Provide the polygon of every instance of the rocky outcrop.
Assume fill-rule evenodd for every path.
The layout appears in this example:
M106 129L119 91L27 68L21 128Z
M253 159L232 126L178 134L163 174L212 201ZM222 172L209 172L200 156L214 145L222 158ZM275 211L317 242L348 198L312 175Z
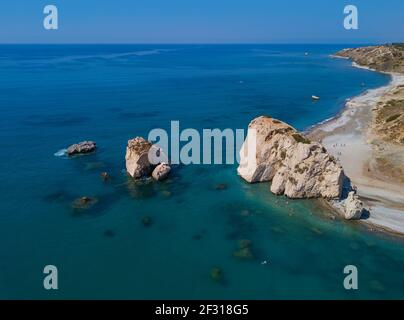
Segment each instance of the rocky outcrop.
M126 162L126 169L129 175L135 178L141 178L149 175L152 171L154 166L150 163L148 154L152 146L150 142L141 137L137 137L129 141L126 150L126 154L125 158Z
M356 220L361 219L362 215L364 212L364 206L362 202L359 198L355 193L353 190L352 192L350 192L346 200L345 199L344 209L344 213L345 219L350 220Z
M74 144L69 147L68 146L67 152L66 150L67 155L71 156L81 154L87 154L95 151L96 149L96 143L92 141L84 141L77 144Z
M309 140L299 133L292 127L282 122L266 116L262 116L252 121L249 126L247 137L240 152L240 165L238 169L239 175L250 183L271 181L271 191L278 195L284 194L290 198L340 198L344 177L343 169L327 152L321 144Z
M137 137L128 141L125 158L126 162L126 170L130 176L136 179L152 176L157 181L161 181L167 178L171 170L170 166L168 164L168 158L159 147L141 137Z
M168 178L171 168L167 163L161 163L153 170L152 175L153 179L157 181L162 181Z
M395 72L404 73L404 45L400 44L392 44L390 45L372 46L356 48L345 49L335 54L335 56L347 58L351 59L359 65L368 67L378 71L389 72Z

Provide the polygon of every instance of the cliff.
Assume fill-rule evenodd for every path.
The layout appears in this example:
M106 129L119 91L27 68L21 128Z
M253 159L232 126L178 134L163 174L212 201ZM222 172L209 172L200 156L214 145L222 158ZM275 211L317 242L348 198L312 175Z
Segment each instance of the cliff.
M291 198L340 198L344 177L344 173L342 168L320 143L310 141L290 126L285 123L266 116L261 116L250 123L246 140L243 145L240 152L240 165L238 169L239 175L248 182L253 183L258 182L271 181L271 191L275 194L283 194Z

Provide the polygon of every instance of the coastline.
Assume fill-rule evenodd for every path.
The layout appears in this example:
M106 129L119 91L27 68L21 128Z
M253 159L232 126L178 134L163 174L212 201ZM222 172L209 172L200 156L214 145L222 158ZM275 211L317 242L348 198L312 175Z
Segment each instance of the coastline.
M375 151L374 141L377 137L372 131L371 125L376 105L399 87L404 85L404 75L390 72L381 72L390 75L391 81L385 86L369 90L347 101L344 108L334 117L324 121L308 129L308 135L311 139L320 141L328 151L332 155L339 161L352 184L357 188L357 192L361 199L369 210L369 217L359 220L370 225L369 230L379 229L398 235L404 235L404 194L402 186L380 178L370 170ZM340 202L330 202L330 206L336 211L340 211ZM358 65L354 61L351 66L379 72L367 67Z

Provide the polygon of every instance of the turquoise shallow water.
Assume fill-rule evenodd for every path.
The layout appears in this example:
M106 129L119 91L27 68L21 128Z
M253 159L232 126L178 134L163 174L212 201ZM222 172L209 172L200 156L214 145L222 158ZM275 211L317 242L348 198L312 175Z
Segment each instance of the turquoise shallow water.
M157 127L169 128L170 120L179 120L182 128L245 128L254 117L264 113L283 120L302 130L339 112L346 98L359 94L364 90L386 84L389 80L387 76L351 67L349 61L332 59L328 56L344 46L274 45L212 46L150 46L132 45L98 46L0 46L0 121L1 153L0 172L1 181L0 240L0 298L134 298L138 299L213 298L277 299L288 298L354 299L365 298L403 298L404 284L402 273L404 262L403 240L386 235L369 233L361 224L332 220L314 201L292 201L271 195L267 184L247 185L236 175L236 166L179 166L167 182L132 186L123 172L126 141ZM84 139L96 140L100 149L93 155L71 159L53 156L59 150ZM42 289L43 266L55 264L59 271L59 290L50 292ZM359 291L343 290L343 268L350 263L359 268ZM78 214L71 207L71 201L83 195L96 196L100 201L90 210ZM254 259L243 262L232 255L241 239L251 239ZM223 270L223 279L218 284L210 279L210 271L215 265ZM99 177L101 171L109 171L113 179L104 184ZM154 223L148 227L142 226L141 219L149 215ZM309 98L314 94L322 97L316 104ZM219 183L228 187L217 191Z

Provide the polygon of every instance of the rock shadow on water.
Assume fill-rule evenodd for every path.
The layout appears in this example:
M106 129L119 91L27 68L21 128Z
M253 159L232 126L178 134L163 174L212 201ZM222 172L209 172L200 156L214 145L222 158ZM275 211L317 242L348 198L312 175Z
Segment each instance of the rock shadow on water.
M54 192L49 193L42 197L42 201L52 203L64 203L73 201L74 197L75 196L71 193L67 191L62 189Z
M128 177L126 185L126 188L127 192L131 198L138 199L138 200L143 199L151 199L157 196L158 194L156 187L151 178L143 179L136 180L130 177Z

